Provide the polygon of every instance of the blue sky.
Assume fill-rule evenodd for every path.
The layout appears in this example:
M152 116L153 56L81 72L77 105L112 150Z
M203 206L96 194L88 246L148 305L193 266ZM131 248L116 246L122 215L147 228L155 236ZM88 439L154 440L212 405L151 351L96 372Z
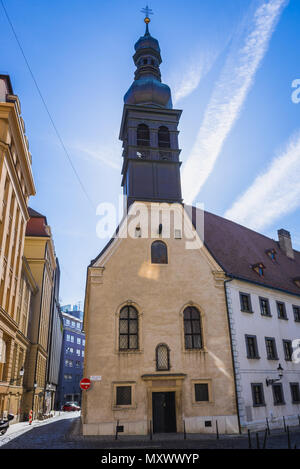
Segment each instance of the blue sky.
M300 250L300 106L292 101L292 82L300 77L299 61L300 39L299 33L300 0L216 0L162 1L154 0L148 5L155 11L150 26L150 33L159 40L162 54L162 80L172 88L174 107L183 109L180 128L183 194L186 201L203 202L207 210L234 220L277 239L277 229L284 228L291 232L294 247ZM132 59L135 41L144 33L143 15L139 11L146 6L145 1L95 0L3 0L44 98L92 203L85 196L73 172L50 122L0 4L0 73L10 74L15 94L19 96L33 160L33 171L38 194L29 201L32 207L46 215L52 230L57 254L61 267L61 299L64 304L83 301L87 266L108 241L97 238L96 226L99 219L94 208L103 201L117 204L121 188L121 144L118 139L124 95L132 82L135 68Z

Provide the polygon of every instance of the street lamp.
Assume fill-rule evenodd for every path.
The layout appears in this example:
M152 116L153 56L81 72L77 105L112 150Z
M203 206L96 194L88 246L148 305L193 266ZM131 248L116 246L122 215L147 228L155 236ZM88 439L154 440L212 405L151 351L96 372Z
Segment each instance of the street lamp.
M21 380L24 374L24 367L22 366L19 372L19 378L15 379L11 379L10 382L10 384L12 384L16 382L16 383L20 380Z
M278 378L276 379L271 379L267 378L266 380L266 384L267 386L272 385L276 382L280 381L282 379L283 375L283 369L280 363L279 364L279 365L277 369L278 373Z

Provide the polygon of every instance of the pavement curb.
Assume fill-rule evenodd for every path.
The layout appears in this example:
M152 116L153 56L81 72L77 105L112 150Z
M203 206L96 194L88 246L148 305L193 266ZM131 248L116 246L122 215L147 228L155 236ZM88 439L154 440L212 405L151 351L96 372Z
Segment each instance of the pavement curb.
M76 417L74 424L73 422L71 429L65 437L66 440L69 441L80 440L84 438L84 437L82 434L82 425L81 418L78 419L78 421Z

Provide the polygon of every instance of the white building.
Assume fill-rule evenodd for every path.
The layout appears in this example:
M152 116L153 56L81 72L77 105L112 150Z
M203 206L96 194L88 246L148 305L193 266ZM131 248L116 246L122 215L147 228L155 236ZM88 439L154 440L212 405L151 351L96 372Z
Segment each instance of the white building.
M205 213L205 243L226 274L225 288L231 334L232 350L235 374L237 401L241 430L266 428L267 422L270 428L283 427L285 421L286 425L299 424L300 413L300 252L293 249L290 233L285 230L278 230L278 242L223 218Z
M283 426L283 416L291 423L298 423L298 415L300 415L300 394L299 390L300 374L299 365L292 360L292 341L300 337L300 299L281 291L249 284L238 280L233 280L227 287L229 308L231 319L232 343L235 360L235 367L240 420L242 426L266 426L266 418L268 418L270 426ZM283 304L286 312L286 318L278 317L278 304ZM242 308L242 303L247 304L248 301L250 306L250 312ZM268 380L276 380L273 384Z

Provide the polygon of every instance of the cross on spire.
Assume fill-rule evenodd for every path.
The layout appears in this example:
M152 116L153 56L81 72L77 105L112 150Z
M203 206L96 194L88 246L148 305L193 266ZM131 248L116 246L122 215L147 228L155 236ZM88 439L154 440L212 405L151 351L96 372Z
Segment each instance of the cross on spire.
M145 14L145 20L148 19L149 21L147 22L151 22L150 21L150 15L153 15L153 11L152 9L148 7L148 4L145 9L144 7L141 11L141 12Z
M140 11L145 14L144 22L146 23L146 29L145 36L150 35L148 26L150 22L151 21L149 16L154 14L152 9L148 7L148 5Z

